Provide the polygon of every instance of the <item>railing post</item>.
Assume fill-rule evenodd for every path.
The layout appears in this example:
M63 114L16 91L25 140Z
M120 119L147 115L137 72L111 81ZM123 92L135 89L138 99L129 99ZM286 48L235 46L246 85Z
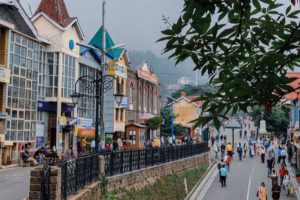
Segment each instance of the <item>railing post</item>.
M152 167L154 164L154 150L156 149L152 148L152 153L151 151L152 157Z
M114 174L114 154L113 150L110 154L110 175L113 176Z
M138 169L140 169L140 150L138 150Z
M130 150L130 155L129 159L130 163L130 167L129 165L130 169L128 170L132 171L132 150Z
M148 152L148 149L145 149L145 167L147 167L148 163L148 159L147 161L148 158L148 154L147 156Z
M121 151L121 155L120 164L119 169L120 167L119 171L120 169L120 173L123 173L124 169L123 166L124 168L124 156L123 151Z

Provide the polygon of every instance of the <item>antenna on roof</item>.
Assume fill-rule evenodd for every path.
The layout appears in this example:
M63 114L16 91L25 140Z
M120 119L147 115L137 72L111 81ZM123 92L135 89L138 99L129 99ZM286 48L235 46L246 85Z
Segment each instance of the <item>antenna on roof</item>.
M33 14L30 3L28 1L28 3L29 10L32 18Z

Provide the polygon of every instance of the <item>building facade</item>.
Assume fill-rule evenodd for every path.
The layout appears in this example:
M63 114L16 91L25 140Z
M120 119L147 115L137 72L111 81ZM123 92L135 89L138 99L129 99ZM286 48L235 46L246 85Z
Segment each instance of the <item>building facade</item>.
M175 124L179 124L190 129L190 135L192 139L196 136L201 136L202 134L201 127L197 127L195 130L193 127L194 124L190 122L200 117L201 111L201 107L202 103L199 101L194 101L196 97L194 96L187 96L186 92L181 92L181 97L176 100L173 104L173 110L175 118L174 123Z
M49 41L49 44L45 45L46 57L47 65L42 69L40 90L41 98L39 99L38 110L39 117L44 124L40 124L40 130L44 129L44 134L40 136L45 138L45 143L49 143L51 146L55 146L58 152L62 152L69 147L72 142L72 126L74 123L73 106L70 96L74 91L75 80L77 80L79 69L79 64L78 60L80 56L80 48L77 44L85 39L77 19L69 16L65 5L64 0L42 0L32 18L32 21L37 30L39 35Z
M149 63L145 62L136 69L128 69L127 91L128 103L128 108L126 112L126 125L137 124L145 124L146 121L160 114L160 101L159 80L156 74L154 74ZM148 130L145 138L150 140L160 135L159 130L152 131Z
M38 33L18 1L1 1L0 6L0 82L0 130L1 150L0 165L6 165L16 163L19 158L19 153L25 143L30 143L35 147L36 139L37 107L38 103L38 89L39 67L43 65L41 56L45 50L44 43L38 35Z

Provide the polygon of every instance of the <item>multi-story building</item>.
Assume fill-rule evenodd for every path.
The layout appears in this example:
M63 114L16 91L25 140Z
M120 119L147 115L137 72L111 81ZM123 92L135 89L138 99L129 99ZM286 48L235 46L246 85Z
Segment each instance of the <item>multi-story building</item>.
M191 123L191 122L199 117L201 113L201 108L202 102L200 101L193 101L198 97L194 96L187 96L186 92L182 92L180 98L176 99L176 100L173 104L173 110L175 118L174 123L175 124L179 124L183 126L187 127L190 129L189 133L192 138L196 136L201 136L201 128L199 127L198 126L195 130L193 127L193 123Z
M128 108L126 112L126 125L136 124L138 126L145 128L142 126L139 124L144 124L147 120L156 116L160 114L160 106L159 79L156 74L154 74L149 63L145 62L136 69L128 68L127 88L128 104ZM152 139L157 136L159 136L159 130L150 131L149 129L146 136L146 139Z
M292 162L295 168L299 169L300 167L300 131L299 127L300 121L299 114L300 116L300 96L299 94L300 90L296 88L299 88L300 80L300 73L298 72L291 72L286 74L286 76L290 78L296 78L296 80L291 83L290 86L294 88L296 91L292 93L286 94L285 99L290 106L290 107L289 127L288 132L287 139L290 140L293 146L293 155Z
M45 38L49 42L45 46L45 53L41 55L43 63L44 61L48 64L40 66L39 87L38 120L45 123L39 123L38 129L40 130L38 136L45 138L45 142L57 148L58 152L61 152L69 146L72 141L72 126L75 120L72 118L73 106L70 96L74 91L75 80L77 80L79 68L80 47L76 45L85 39L77 19L69 16L65 5L64 0L42 0L39 5L35 13L31 19L38 32L41 37Z
M30 143L35 145L35 140L37 116L38 94L38 87L39 69L43 64L41 57L45 51L44 42L38 35L37 31L21 6L17 0L0 1L0 100L0 132L1 148L0 165L6 165L16 162L19 158L18 153L21 149L24 143Z
M115 45L109 33L106 30L106 48L110 50L106 54L106 60L108 64L107 75L110 75L116 77L116 79L113 83L112 89L105 92L104 99L104 111L103 109L105 132L108 137L115 137L119 136L123 138L125 130L125 110L127 107L126 87L127 71L127 67L129 63L126 50L122 48L111 48L115 46ZM96 70L102 70L101 67L102 60L100 52L94 49L83 49L82 53L82 57L80 59L80 76L86 76L84 75L95 76L96 74ZM78 117L90 119L95 119L95 90L93 93L85 94L86 97L80 99L78 106ZM100 49L102 49L102 42L103 28L101 27L94 36L88 44ZM95 130L91 127L90 131L85 130L79 126L79 137L94 135L95 134L90 134ZM123 99L120 105L115 104L114 94L119 93L124 95ZM86 93L83 91L78 91L81 93Z

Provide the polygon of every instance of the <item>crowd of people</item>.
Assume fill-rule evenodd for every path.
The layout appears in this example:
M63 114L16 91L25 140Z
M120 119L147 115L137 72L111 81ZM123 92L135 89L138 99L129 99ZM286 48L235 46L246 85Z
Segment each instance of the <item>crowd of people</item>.
M241 161L249 154L249 158L253 158L258 155L262 164L266 165L267 171L267 175L271 182L272 188L271 188L273 200L278 200L283 190L287 196L294 192L293 186L289 172L286 167L287 167L286 159L291 162L292 153L291 149L291 145L288 141L282 140L275 138L262 138L256 139L254 131L250 131L250 133L248 136L246 129L244 132L240 131L239 133L241 139L246 139L247 142L231 144L231 143L226 141L226 135L221 136L218 132L215 137L211 138L214 155L215 159L219 159L219 153L220 155L220 160L218 164L219 174L219 180L221 184L221 187L226 187L226 183L227 175L230 169L230 165L233 159L233 155L237 153L238 160ZM257 197L261 200L266 200L268 196L265 182L261 182L261 183L257 191ZM276 164L279 165L279 170L276 170Z
M31 144L29 143L24 145L24 148L21 154L21 157L24 162L28 162L29 163L33 166L44 163L45 161L54 159L58 157L56 151L56 149L50 149L50 147L47 143L46 145L39 148L34 152L32 153L30 150Z

